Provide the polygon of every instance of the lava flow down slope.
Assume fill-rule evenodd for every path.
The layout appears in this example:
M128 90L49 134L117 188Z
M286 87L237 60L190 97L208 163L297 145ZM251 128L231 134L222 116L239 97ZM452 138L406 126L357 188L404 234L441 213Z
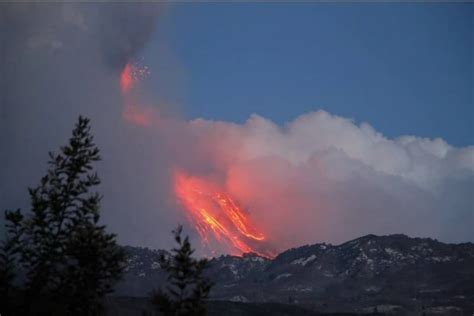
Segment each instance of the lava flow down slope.
M174 191L182 206L186 213L188 220L198 233L200 237L204 247L208 249L211 253L215 254L215 247L224 247L228 253L242 255L240 254L251 252L270 258L274 257L276 253L269 245L264 234L258 229L252 221L249 214L244 210L227 194L223 190L213 183L200 178L187 175L183 172L177 171L174 176Z

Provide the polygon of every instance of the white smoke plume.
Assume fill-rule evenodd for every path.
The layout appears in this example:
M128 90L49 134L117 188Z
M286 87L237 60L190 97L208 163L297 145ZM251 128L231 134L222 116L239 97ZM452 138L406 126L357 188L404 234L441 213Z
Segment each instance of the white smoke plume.
M250 210L251 215L278 244L286 247L318 241L340 242L365 234L405 233L414 236L428 236L447 241L460 241L473 240L474 206L474 147L455 148L440 139L427 139L410 136L388 139L365 123L358 125L348 119L332 115L324 111L318 111L300 116L283 127L255 114L243 125L197 119L186 124L187 135L182 142L192 160L181 162L204 174L212 174L224 184L228 191Z

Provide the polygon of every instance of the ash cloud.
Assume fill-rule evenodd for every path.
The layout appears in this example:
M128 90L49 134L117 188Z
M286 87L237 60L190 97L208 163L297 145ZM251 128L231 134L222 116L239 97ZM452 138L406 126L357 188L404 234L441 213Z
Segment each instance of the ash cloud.
M166 169L152 168L150 160L160 166L164 165L159 155L148 144L158 142L154 136L141 132L123 122L121 117L122 103L119 86L119 74L126 62L134 58L146 44L154 30L156 19L163 9L161 5L142 3L75 3L33 4L0 4L0 209L28 208L27 186L37 186L47 167L48 151L58 150L59 146L66 143L75 122L80 114L90 117L96 141L101 149L103 160L99 165L99 173L103 181L100 192L104 194L103 205L103 218L110 229L119 234L120 243L149 244L161 234L168 239L170 229L176 222L171 211L164 219L156 218L163 206L158 205L154 199L156 192L167 186L160 182ZM154 227L141 225L142 221L168 223L168 218L170 223L162 232Z
M156 247L169 247L169 231L185 218L172 193L172 171L176 167L194 175L210 178L223 187L243 206L276 246L282 249L307 243L324 242L338 243L365 234L405 233L414 236L428 236L451 242L474 241L474 146L456 148L439 139L427 139L410 136L388 139L367 124L357 124L350 120L321 111L305 114L281 127L256 114L243 124L198 119L190 121L167 117L152 117L153 126L136 126L122 119L123 102L119 89L119 72L147 44L161 8L151 4L0 4L0 209L28 208L27 186L35 186L46 169L47 152L65 143L79 114L91 117L96 140L102 151L103 160L98 170L104 182L99 190L104 194L102 211L104 224L118 234L120 243Z

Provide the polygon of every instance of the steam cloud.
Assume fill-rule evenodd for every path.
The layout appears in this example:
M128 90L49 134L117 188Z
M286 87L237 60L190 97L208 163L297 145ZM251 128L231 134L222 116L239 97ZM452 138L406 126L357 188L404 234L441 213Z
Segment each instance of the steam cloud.
M79 113L91 117L96 138L104 159L99 171L104 181L101 190L104 195L103 219L110 229L118 233L121 243L157 247L168 247L170 228L185 220L171 190L171 171L176 168L210 179L223 187L248 210L252 218L279 249L304 244L324 241L336 243L365 234L405 233L414 236L428 236L447 241L474 241L474 147L454 148L441 139L426 139L410 136L389 140L365 123L358 125L351 120L320 111L303 115L282 127L258 115L252 115L244 125L199 119L190 121L169 117L156 117L152 127L135 126L121 117L123 105L118 82L120 70L148 41L160 9L153 5L135 4L56 4L52 5L0 5L0 26L8 31L1 33L0 70L0 208L28 207L25 187L35 185L45 170L46 149L53 150L64 143Z
M221 180L228 191L249 209L256 220L270 236L275 236L279 245L286 247L318 241L340 242L365 234L406 233L413 236L429 236L448 241L474 240L473 225L474 147L454 148L439 138L433 140L407 136L392 140L384 137L367 124L356 125L353 121L321 111L303 115L282 127L254 114L244 125L198 120L188 123L187 128L191 157L199 157L199 161L182 162L194 165L197 170Z

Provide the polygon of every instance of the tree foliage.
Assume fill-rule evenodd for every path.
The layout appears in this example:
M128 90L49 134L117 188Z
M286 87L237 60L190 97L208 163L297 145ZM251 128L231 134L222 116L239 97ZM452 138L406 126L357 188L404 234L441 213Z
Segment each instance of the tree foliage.
M60 154L50 153L47 173L41 180L37 187L28 189L31 202L31 212L25 215L19 210L5 212L7 231L7 237L2 247L0 276L2 293L9 295L14 292L19 305L12 308L24 314L36 314L40 313L57 314L73 313L86 315L99 313L104 295L110 292L114 283L120 278L124 267L124 251L115 243L115 235L107 233L104 226L99 224L100 214L99 210L101 198L100 194L92 191L101 182L92 164L100 160L99 150L93 141L93 137L90 132L90 124L87 118L80 116L68 144L60 149ZM19 267L18 272L25 280L15 289L14 265Z
M208 259L196 259L192 258L193 250L187 236L183 239L181 235L183 227L179 226L173 233L178 247L171 250L171 255L162 255L160 258L160 266L168 273L167 284L164 289L157 290L152 293L151 300L152 304L158 308L164 315L175 316L198 316L206 314L206 301L213 283L207 278L202 275L208 264Z

